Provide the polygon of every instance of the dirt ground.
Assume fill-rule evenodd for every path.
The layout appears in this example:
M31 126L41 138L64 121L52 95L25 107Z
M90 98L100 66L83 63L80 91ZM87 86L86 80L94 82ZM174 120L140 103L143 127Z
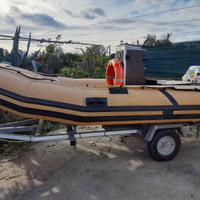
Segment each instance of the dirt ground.
M186 139L182 138L182 145L179 153L171 162L157 162L148 154L146 141L137 136L127 135L125 136L119 136L78 139L77 144L77 151L74 152L68 141L48 142L35 143L32 147L35 150L27 152L22 158L15 158L7 162L1 160L0 167L0 199L3 200L58 200L140 200L153 200L157 199L168 200L176 199L187 200L189 199L200 200L200 140L190 136ZM65 128L52 133L65 133ZM87 131L88 129L80 127L80 131ZM92 130L95 127L88 127ZM97 131L101 127L96 127Z

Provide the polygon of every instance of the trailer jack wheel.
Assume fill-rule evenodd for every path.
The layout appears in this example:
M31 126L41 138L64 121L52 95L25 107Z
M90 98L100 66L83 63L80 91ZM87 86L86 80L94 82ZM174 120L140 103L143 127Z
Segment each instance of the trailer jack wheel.
M179 150L181 145L181 141L179 136L175 131L175 130L168 129L166 130L158 130L151 141L147 143L148 150L150 154L155 160L162 161L169 161L173 159L177 154Z

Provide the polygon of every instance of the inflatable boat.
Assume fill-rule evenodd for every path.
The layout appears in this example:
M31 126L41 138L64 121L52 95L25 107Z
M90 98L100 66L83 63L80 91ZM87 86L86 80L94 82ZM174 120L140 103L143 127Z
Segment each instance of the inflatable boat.
M23 69L17 68L7 64L0 63L0 108L12 113L29 118L35 118L65 123L73 125L110 125L139 124L166 123L200 121L200 87L197 82L185 81L164 81L146 80L144 73L142 51L141 47L124 44L118 46L115 59L111 60L108 65L105 79L81 79L60 77L46 76ZM149 62L148 56L145 61Z

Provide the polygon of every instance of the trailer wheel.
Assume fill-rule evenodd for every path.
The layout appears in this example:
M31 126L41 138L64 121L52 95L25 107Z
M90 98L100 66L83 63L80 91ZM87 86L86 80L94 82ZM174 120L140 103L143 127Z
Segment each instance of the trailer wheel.
M168 129L166 130L158 130L151 141L147 143L148 150L150 154L155 160L162 161L169 161L173 159L177 154L179 150L181 145L181 141L179 136L175 131L175 130Z

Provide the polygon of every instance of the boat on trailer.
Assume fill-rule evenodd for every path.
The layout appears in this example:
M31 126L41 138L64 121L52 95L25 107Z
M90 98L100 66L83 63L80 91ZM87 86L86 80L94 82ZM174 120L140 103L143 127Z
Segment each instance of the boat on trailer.
M143 65L143 61L147 61L149 66L149 60L148 53L145 59L142 58L142 51L147 52L138 46L122 44L117 47L115 58L108 63L105 79L81 79L60 77L48 76L36 73L23 69L17 68L7 64L0 64L0 108L7 111L24 117L31 118L41 119L69 124L73 126L82 125L103 125L107 128L120 127L139 127L142 131L142 135L149 143L152 143L155 132L154 130L153 137L151 127L165 127L172 123L171 129L179 128L183 134L182 125L176 125L177 123L181 124L185 122L200 122L200 87L198 83L198 78L194 81L159 81L146 79ZM167 136L163 136L166 141L171 142L170 148L174 149L170 154L170 159L175 156L177 152L173 153L175 149L180 147L180 144L176 144L178 137L170 131ZM155 148L155 144L148 147L152 155ZM168 155L161 158L166 157L164 160L169 160ZM168 138L169 134L173 140ZM159 159L154 154L154 158Z
M81 79L57 77L49 77L5 64L0 64L0 108L18 115L26 117L42 119L76 125L113 125L158 123L181 122L200 121L200 86L192 82L174 81L158 81L145 79L141 50L141 47L124 44L119 46L116 53L116 59L110 61L107 68L106 79Z

